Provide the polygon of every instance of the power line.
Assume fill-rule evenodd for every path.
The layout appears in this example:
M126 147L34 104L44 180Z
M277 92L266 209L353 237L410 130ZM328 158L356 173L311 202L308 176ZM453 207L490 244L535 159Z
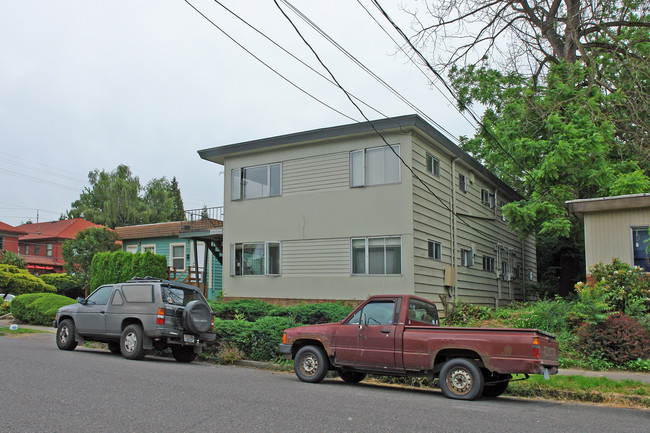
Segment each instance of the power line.
M407 164L393 146L389 144L383 134L375 127L373 122L369 120L365 114L357 104L352 99L347 91L338 81L332 72L324 63L314 49L305 38L290 18L281 7L276 0L273 0L277 7L283 15L289 22L301 39L309 48L319 62L337 84L339 88L346 96L368 123L374 131L391 150L400 161L425 188L432 195L453 215L457 217L461 222L471 229L487 238L493 239L493 235L482 231L472 226L446 204L415 172L411 166ZM284 3L284 0L279 0Z
M439 129L443 131L453 138L457 140L453 134L452 134L412 103L395 89L382 79L369 68L339 44L331 37L297 8L291 4L288 0L279 0L294 12L299 17L335 47L379 83L396 96L404 103Z
M333 111L355 122L358 122L358 120L345 114L324 102L297 85L262 60L250 51L235 39L199 10L191 3L187 0L184 0L187 4L219 31L239 47L259 62L295 88L299 90L306 95Z

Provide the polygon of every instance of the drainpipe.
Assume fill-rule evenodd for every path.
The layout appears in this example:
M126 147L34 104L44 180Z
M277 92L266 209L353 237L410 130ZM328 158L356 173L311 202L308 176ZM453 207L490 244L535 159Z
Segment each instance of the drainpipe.
M522 263L522 290L523 294L524 300L525 303L527 299L526 296L526 290L527 286L525 276L526 272L524 271L526 270L525 263L526 258L525 253L525 240L523 237L521 240Z
M454 157L451 161L451 182L450 186L451 190L451 209L452 211L450 223L451 223L450 229L452 249L451 260L452 260L451 264L456 273L453 287L452 285L454 303L457 303L456 283L459 271L457 265L457 260L456 256L457 252L457 228L456 205L455 183L456 173L455 165L458 158Z

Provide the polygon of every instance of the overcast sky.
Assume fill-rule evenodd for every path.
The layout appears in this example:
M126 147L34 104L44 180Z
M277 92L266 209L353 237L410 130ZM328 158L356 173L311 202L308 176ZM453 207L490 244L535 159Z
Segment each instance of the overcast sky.
M192 4L246 48L299 87L354 120L348 118L315 101L254 59L182 0L123 0L101 1L79 0L18 0L0 2L0 221L16 226L28 220L51 221L59 218L88 184L87 173L95 169L111 171L121 164L129 165L144 186L151 178L177 177L186 210L223 205L223 167L200 159L196 150L363 120L342 92L271 44L212 0L191 0ZM356 0L290 0L292 4L349 52L453 136L473 134L473 128L417 68L413 66ZM403 103L280 3L343 86L384 115L393 116L415 113L412 108ZM221 1L224 5L318 71L326 73L271 0ZM411 18L395 6L395 0L382 0L382 4L408 35ZM359 0L397 41L398 35L378 13L369 0ZM383 116L362 105L367 116L374 120ZM422 8L422 3L414 0L402 3Z

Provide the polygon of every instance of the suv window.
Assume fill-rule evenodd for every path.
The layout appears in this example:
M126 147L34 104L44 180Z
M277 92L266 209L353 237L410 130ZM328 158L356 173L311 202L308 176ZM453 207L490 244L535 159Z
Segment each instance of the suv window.
M92 294L88 296L87 300L87 304L102 305L106 305L109 297L112 290L112 286L104 286L95 290Z
M153 302L153 286L148 284L146 285L126 285L122 286L122 289L125 300L130 303L149 303Z
M168 304L179 305L186 305L190 302L194 300L204 300L203 296L198 292L194 290L177 287L162 287L163 301Z
M116 290L113 296L112 305L123 305L123 299L119 291L120 290Z

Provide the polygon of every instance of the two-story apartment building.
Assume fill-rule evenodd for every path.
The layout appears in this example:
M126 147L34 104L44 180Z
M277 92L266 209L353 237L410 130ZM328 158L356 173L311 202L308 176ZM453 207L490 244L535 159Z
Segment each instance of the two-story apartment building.
M212 148L199 151L200 157L225 167L223 291L225 296L290 300L362 300L373 294L390 293L416 294L440 302L440 296L486 305L525 297L531 282L536 280L536 254L533 236L524 240L508 228L500 212L504 204L521 198L518 194L417 115L399 117L315 130Z

